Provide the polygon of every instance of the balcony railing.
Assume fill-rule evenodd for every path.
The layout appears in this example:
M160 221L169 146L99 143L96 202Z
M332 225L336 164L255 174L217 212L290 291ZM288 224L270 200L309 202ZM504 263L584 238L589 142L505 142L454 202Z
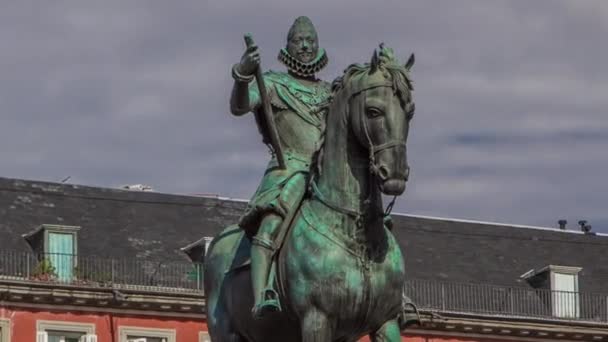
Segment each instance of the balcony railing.
M41 254L7 251L0 251L0 281L4 280L73 285L89 287L108 287L146 291L203 293L202 265L198 263L157 261L130 259L116 259L82 256L67 254ZM510 287L479 284L431 281L427 280L407 280L404 291L420 309L449 313L482 314L509 317L571 320L608 323L608 294L555 291L525 287Z
M442 282L423 280L408 280L404 291L420 309L433 310L431 311L471 314L484 314L509 317L534 318L561 320L570 320L608 323L608 294L601 294L559 291L521 287L511 287L477 284Z
M126 289L167 292L202 292L203 288L202 273L202 265L198 263L140 260L136 258L128 259L114 259L63 254L45 253L41 254L7 251L0 251L0 280L6 280L51 283L92 287L108 287Z

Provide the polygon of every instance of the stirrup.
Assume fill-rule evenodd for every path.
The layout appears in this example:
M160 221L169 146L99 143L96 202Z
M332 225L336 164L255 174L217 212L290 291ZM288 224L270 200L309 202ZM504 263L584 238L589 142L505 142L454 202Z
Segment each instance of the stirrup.
M262 302L253 306L252 313L255 319L259 319L263 317L267 313L281 312L282 311L280 302L278 294L273 288L267 288L262 291Z
M413 303L409 302L404 305L402 312L400 314L399 321L400 329L403 330L411 326L417 325L420 326L421 324L421 320L419 312L417 307Z
M267 309L271 311L278 311L278 312L282 311L278 292L272 288L270 287L263 290L261 307L264 309Z

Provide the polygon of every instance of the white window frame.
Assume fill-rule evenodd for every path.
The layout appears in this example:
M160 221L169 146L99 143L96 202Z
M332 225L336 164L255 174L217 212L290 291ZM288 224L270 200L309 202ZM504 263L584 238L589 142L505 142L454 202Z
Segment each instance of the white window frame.
M205 242L204 243L204 255L207 255L208 250L210 246L213 241L214 237L205 237L203 238Z
M0 341L3 342L10 342L11 335L10 332L10 320L6 319L0 318Z
M199 334L199 342L211 342L211 339L208 331L200 331Z
M91 323L70 322L60 321L40 320L36 320L36 328L37 332L61 331L79 333L86 335L95 335L95 324Z
M161 338L165 338L169 342L176 342L176 329L168 329L152 328L129 326L119 326L118 332L119 334L119 342L127 342L127 336L140 336Z
M80 342L98 342L97 335L92 334L89 334L82 336Z

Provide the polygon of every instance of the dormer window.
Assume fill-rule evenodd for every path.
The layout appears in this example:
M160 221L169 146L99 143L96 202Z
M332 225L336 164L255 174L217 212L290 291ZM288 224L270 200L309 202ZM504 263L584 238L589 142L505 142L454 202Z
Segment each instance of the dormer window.
M23 236L38 255L39 261L39 267L43 268L44 273L55 278L60 281L68 282L73 279L77 258L77 233L81 228L77 226L71 226L43 224L33 231Z
M580 317L580 304L579 295L578 272L580 272L581 268L575 267L566 267L554 266L551 270L551 285L553 305L553 313L555 317L576 318Z
M204 237L182 248L181 247L181 251L185 253L193 262L198 263L204 263L205 257L214 237Z
M197 289L203 289L203 266L205 259L206 254L213 239L213 237L204 237L194 242L180 249L185 253L190 259L193 263L193 270L189 274L189 279L196 282Z
M532 270L522 275L534 288L550 290L551 294L551 308L553 316L563 318L576 318L580 317L580 307L579 288L578 273L583 269L579 267L549 265L537 271Z

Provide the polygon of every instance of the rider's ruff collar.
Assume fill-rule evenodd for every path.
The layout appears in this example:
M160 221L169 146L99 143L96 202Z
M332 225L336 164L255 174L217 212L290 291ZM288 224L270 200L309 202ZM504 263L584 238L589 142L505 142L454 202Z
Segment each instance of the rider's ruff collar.
M324 49L320 48L315 59L309 63L305 63L300 61L294 57L290 55L288 51L284 48L279 51L278 60L285 65L288 69L290 71L301 77L308 77L313 76L321 70L326 66L328 62L328 58Z

